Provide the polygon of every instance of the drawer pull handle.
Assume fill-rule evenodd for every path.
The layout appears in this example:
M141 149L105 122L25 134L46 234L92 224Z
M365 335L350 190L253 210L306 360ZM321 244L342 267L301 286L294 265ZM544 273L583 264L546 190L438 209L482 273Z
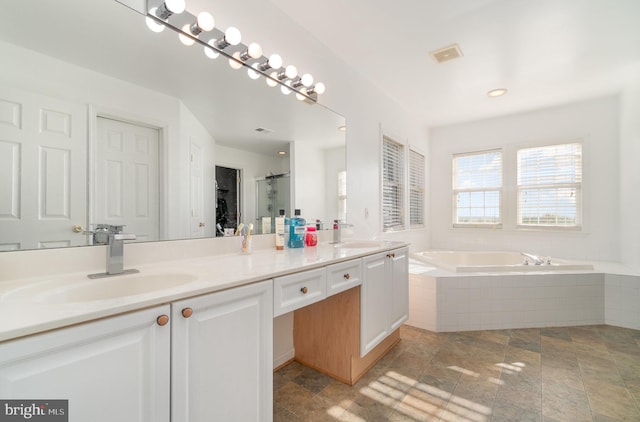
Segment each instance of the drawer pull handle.
M299 290L304 294L307 294L308 290L308 288L307 287L303 287Z
M188 307L183 309L182 309L181 313L184 318L188 318L192 316L193 312L193 309Z
M165 326L169 321L169 317L166 315L162 315L158 316L156 321L159 326Z
M350 278L350 274L349 273L345 273L343 277L347 280L351 279Z
M391 258L395 258L395 253L391 253L387 254L387 257Z

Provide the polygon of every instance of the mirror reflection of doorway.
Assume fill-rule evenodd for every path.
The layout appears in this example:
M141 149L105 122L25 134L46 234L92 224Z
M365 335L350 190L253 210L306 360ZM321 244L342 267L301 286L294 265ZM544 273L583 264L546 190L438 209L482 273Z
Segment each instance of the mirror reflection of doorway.
M225 167L216 165L215 171L216 185L216 236L224 236L225 229L231 229L235 231L239 223L240 218L241 200L241 191L240 187L241 179L241 170L233 168Z

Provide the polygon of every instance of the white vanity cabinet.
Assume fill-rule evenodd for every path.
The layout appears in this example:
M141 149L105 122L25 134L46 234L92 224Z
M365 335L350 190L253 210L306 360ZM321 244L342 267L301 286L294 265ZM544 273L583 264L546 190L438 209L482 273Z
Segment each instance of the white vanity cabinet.
M408 316L408 248L404 247L386 252L376 254L362 258L361 312L360 347L360 354L362 358L384 340L389 335L407 320Z
M69 421L76 422L151 421L166 422L170 421L170 343L169 304L156 307L0 343L0 398L5 399L68 399Z
M210 421L270 421L272 417L273 322L273 284L270 280L179 301L171 304L172 330L171 360L172 364L172 420L187 422Z

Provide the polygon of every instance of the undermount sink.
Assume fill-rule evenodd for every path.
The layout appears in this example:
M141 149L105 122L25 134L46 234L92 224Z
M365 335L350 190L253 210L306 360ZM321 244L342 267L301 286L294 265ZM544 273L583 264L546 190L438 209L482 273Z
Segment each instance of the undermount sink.
M336 243L336 247L340 248L353 249L362 249L367 248L382 247L387 242L381 241L351 241L337 244Z
M97 301L139 295L170 288L175 287L195 281L198 278L190 274L171 273L167 274L141 274L111 277L98 280L92 280L61 285L57 284L44 285L40 284L30 286L6 293L2 299L6 301L31 301L55 304Z

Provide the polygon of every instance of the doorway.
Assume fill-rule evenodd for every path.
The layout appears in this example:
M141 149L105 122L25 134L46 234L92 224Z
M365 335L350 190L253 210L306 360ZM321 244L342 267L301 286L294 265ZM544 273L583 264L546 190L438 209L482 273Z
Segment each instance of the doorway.
M241 169L232 168L216 165L215 169L216 187L216 236L224 236L226 228L234 231L238 226L241 216Z
M97 121L96 172L96 205L95 222L101 224L126 225L126 232L135 233L138 241L160 240L159 157L159 129L98 116Z

